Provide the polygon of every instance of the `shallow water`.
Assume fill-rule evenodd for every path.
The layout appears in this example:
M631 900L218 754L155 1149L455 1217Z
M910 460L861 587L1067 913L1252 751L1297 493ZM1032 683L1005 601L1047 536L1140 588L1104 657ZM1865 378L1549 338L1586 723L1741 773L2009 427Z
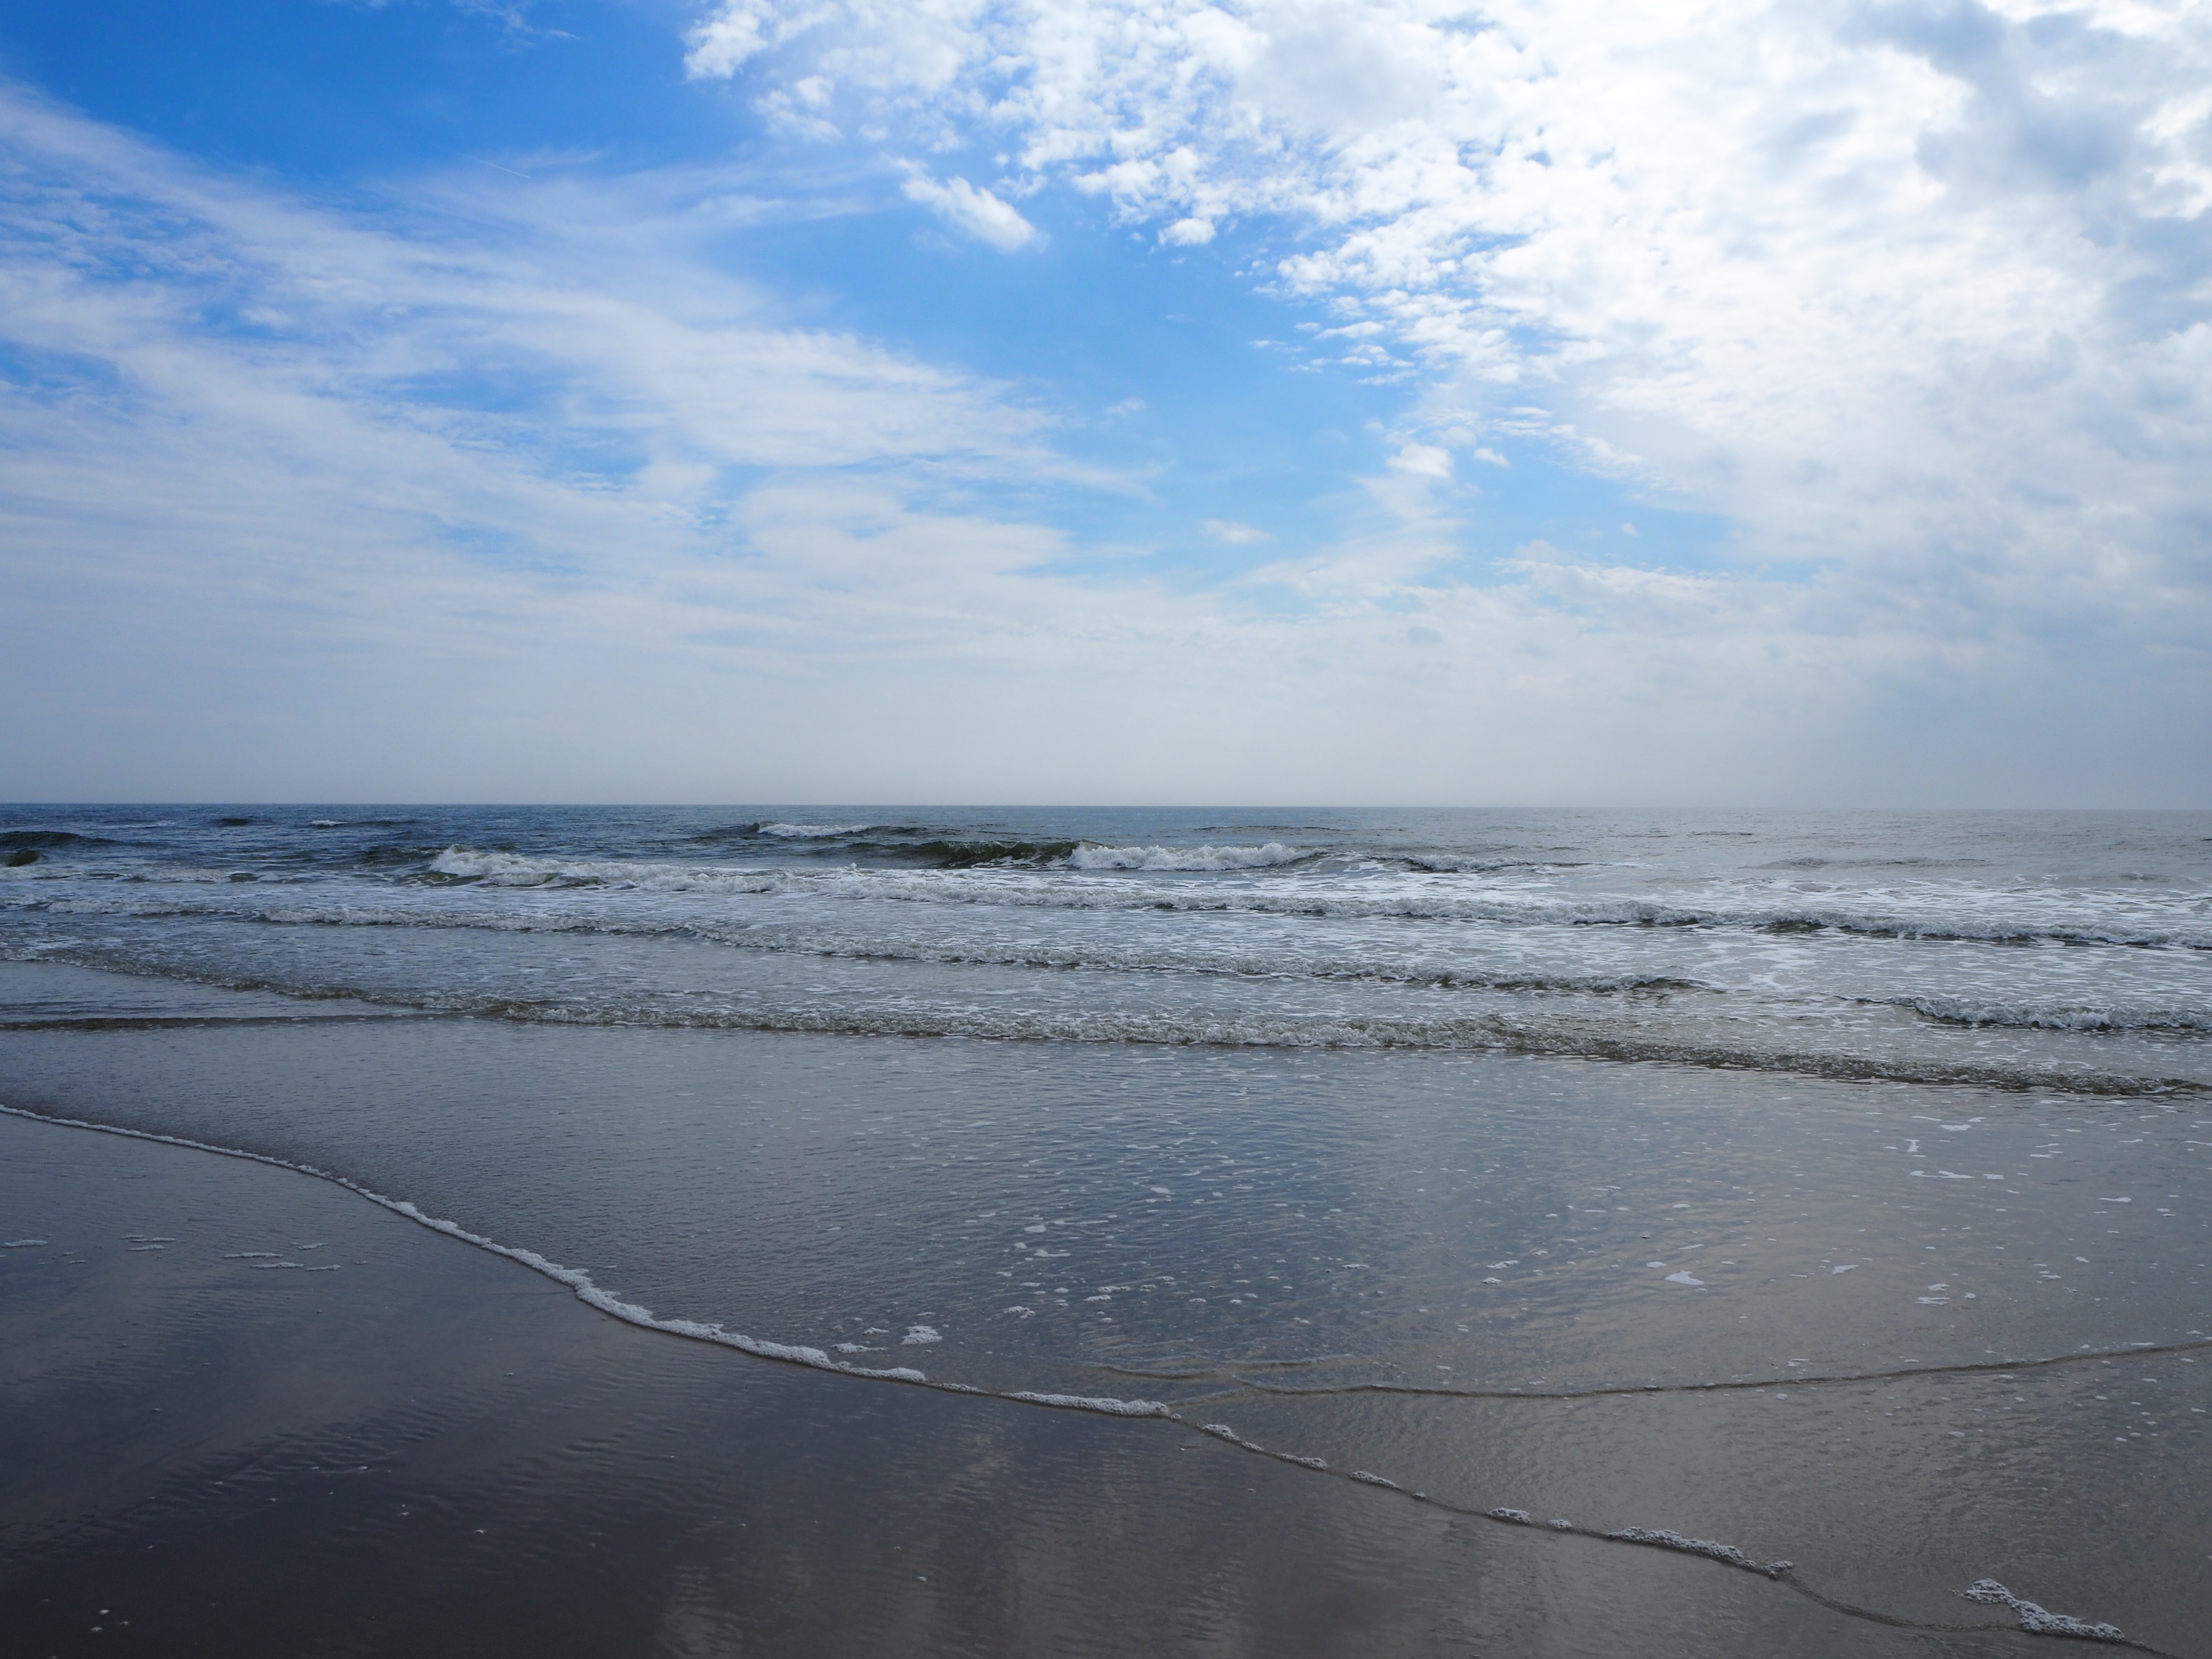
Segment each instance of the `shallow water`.
M1673 1554L1473 1519L1240 1451L1196 1430L857 1382L652 1337L599 1316L529 1273L284 1170L0 1117L0 1214L35 1218L50 1238L0 1261L0 1623L9 1651L44 1655L470 1656L1014 1654L1469 1655L1982 1654L2019 1647L2001 1613L1962 1604L1949 1614L1996 1628L1978 1637L1932 1637L1842 1616L1762 1577ZM272 1254L336 1267L320 1273L256 1270Z
M23 1109L169 1134L316 1166L578 1274L644 1316L987 1392L1157 1402L1186 1420L1469 1508L1724 1540L1856 1603L1942 1625L1977 1578L2183 1652L2210 1627L2206 1154L2212 1150L2212 818L2048 816L969 814L659 813L231 812L58 813L10 820L46 840L0 900L0 1100Z

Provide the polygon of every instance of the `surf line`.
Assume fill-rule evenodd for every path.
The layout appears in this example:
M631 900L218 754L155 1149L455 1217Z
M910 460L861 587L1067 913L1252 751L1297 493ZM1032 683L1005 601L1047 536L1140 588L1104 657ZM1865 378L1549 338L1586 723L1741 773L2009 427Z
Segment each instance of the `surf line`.
M1462 1517L1486 1520L1593 1542L1661 1549L1699 1557L1781 1583L1811 1601L1845 1616L1901 1630L1946 1633L1996 1632L2007 1629L2002 1624L1923 1621L1903 1618L1826 1595L1798 1577L1795 1563L1786 1559L1761 1562L1733 1545L1686 1535L1671 1529L1629 1526L1609 1531L1591 1530L1564 1518L1539 1522L1529 1511L1505 1507L1478 1509L1415 1491L1368 1470L1335 1468L1323 1460L1267 1448L1243 1437L1224 1423L1197 1425L1202 1432L1247 1453L1357 1484L1384 1489L1408 1501ZM2019 1629L2027 1633L2087 1640L2171 1659L2178 1656L2124 1635L2117 1626L2050 1613L2037 1604L2014 1595L1995 1580L1983 1579L1958 1594L1971 1602L2006 1606L2019 1615ZM1188 1419L1170 1413L1176 1421L1188 1425Z
M1233 1386L1218 1392L1185 1398L1181 1403L1189 1405L1235 1398L1241 1393L1281 1397L1340 1397L1364 1394L1480 1401L1574 1401L1613 1397L1691 1395L1713 1393L1850 1386L1881 1382L1994 1373L2004 1375L2090 1363L2152 1358L2212 1349L2212 1337L2161 1343L2144 1343L2027 1359L1972 1361L1948 1365L1914 1365L1882 1370L1688 1382L1600 1384L1581 1389L1510 1388L1474 1389L1379 1381L1302 1387L1279 1384L1243 1376L1233 1369L1170 1375L1107 1364L1098 1368L1121 1375L1170 1381L1221 1382ZM1274 1362L1278 1368L1313 1362Z
M1393 1494L1403 1500L1461 1516L1524 1528L1538 1527L1529 1511L1504 1507L1475 1508L1413 1490L1370 1470L1334 1468L1324 1460L1260 1446L1219 1423L1196 1424L1164 1402L1023 1390L997 1391L930 1377L912 1367L869 1368L836 1360L820 1348L758 1340L701 1322L662 1317L601 1290L584 1270L568 1267L531 1250L503 1244L332 1171L270 1155L156 1132L56 1115L0 1103L0 1114L34 1122L160 1144L261 1164L324 1181L434 1232L517 1263L570 1288L587 1306L629 1325L836 1374L1043 1408L1170 1422L1257 1456ZM1791 1560L1759 1561L1735 1546L1687 1536L1669 1529L1631 1526L1607 1532L1589 1530L1557 1518L1538 1528L1556 1536L1687 1554L1776 1581L1833 1612L1893 1628L1934 1632L1999 1632L2004 1625L1913 1621L1826 1595L1800 1579ZM2116 1627L2052 1614L1984 1579L1962 1594L1968 1599L2017 1611L2022 1632L2096 1641L2169 1659L2179 1657L2126 1637ZM1268 1390L1279 1393L1330 1393L1352 1390Z

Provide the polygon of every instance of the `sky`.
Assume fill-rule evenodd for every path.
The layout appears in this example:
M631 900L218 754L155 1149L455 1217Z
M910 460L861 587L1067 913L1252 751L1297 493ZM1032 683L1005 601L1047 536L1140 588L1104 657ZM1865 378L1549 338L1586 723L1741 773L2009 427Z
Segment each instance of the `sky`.
M2212 806L2212 0L1638 4L1571 0L10 0L0 42L0 799L2035 806Z

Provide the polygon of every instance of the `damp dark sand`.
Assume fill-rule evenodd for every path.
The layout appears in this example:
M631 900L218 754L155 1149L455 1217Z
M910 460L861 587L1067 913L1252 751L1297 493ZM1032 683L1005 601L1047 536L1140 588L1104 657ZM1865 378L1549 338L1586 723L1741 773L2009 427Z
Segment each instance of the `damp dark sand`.
M0 1650L9 1655L149 1654L1669 1654L2006 1651L2028 1638L1914 1635L1841 1617L1766 1579L1709 1562L1462 1517L1240 1451L1173 1422L1116 1419L831 1376L642 1331L604 1316L529 1270L450 1241L316 1179L234 1159L13 1118L0 1120L0 1215L46 1243L9 1250L0 1270Z

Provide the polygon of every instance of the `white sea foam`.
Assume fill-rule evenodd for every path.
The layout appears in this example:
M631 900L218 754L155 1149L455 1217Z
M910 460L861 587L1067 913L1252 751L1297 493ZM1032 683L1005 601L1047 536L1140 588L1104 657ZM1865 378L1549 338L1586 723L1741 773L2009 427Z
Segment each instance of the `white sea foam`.
M1086 871L1127 871L1212 872L1274 867L1297 863L1315 856L1311 850L1294 848L1273 842L1259 846L1216 846L1210 844L1194 847L1079 845L1064 860L1072 868Z
M1602 1534L1607 1539L1668 1549L1704 1557L1772 1577L1790 1570L1794 1564L1785 1559L1761 1564L1733 1545L1691 1537L1667 1528L1647 1528L1632 1526Z
M760 823L757 833L781 839L799 840L837 838L861 832L876 826L860 823L844 824L801 824L778 822Z
M2085 1621L2065 1615L2051 1613L2035 1602L2016 1596L1998 1581L1984 1577L1960 1593L1965 1599L1984 1605L2008 1606L2018 1614L2022 1629L2030 1632L2116 1643L2126 1640L2121 1629L2107 1623Z
M41 1247L48 1244L49 1241L43 1238L22 1238L0 1242L0 1249L10 1249Z
M1028 1391L1011 1391L999 1397L1018 1401L1066 1409L1078 1409L1114 1416L1134 1418L1172 1418L1176 1414L1164 1402Z

